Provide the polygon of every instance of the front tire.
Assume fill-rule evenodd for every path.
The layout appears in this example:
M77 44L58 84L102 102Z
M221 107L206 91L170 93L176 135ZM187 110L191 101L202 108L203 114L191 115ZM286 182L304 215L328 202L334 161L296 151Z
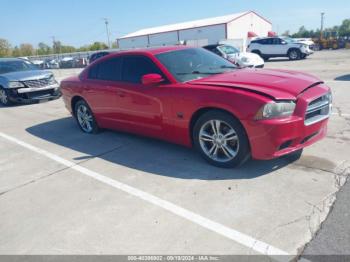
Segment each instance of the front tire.
M7 93L7 90L1 87L0 88L0 104L2 104L4 106L8 106L12 105L12 102L11 102L9 97Z
M288 52L288 56L290 60L299 60L301 58L301 54L300 50L296 49L293 49Z
M213 110L202 115L195 124L193 131L193 139L195 147L200 153L205 160L215 166L225 168L232 168L243 164L250 156L250 152L249 143L245 131L239 121L229 114L218 110Z
M98 133L99 129L99 128L96 121L92 111L88 105L84 100L79 100L75 105L75 111L74 109L75 117L80 128L83 132L90 134L94 134Z

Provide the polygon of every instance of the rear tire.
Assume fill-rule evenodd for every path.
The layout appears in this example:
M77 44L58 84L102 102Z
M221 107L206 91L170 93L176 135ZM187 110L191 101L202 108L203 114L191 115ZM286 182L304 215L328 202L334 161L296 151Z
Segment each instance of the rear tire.
M84 100L80 100L75 104L74 113L75 117L80 128L83 132L90 134L95 134L99 132L99 128L96 121L92 111L88 105Z
M8 95L8 94L7 90L1 87L0 88L0 104L2 104L4 106L9 106L13 104Z
M215 166L223 168L232 168L241 165L250 158L250 148L247 136L244 129L239 121L229 114L218 110L213 110L202 115L195 124L193 131L193 139L195 147L206 161Z

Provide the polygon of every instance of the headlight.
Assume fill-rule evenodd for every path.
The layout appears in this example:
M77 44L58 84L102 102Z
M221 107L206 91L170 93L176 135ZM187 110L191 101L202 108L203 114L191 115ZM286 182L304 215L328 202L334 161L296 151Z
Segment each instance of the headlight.
M18 81L10 81L8 85L9 88L20 88L25 86L20 82Z
M287 117L292 115L295 109L296 104L292 101L288 101L286 102L271 102L264 105L258 112L255 119L257 120L268 119L274 118Z

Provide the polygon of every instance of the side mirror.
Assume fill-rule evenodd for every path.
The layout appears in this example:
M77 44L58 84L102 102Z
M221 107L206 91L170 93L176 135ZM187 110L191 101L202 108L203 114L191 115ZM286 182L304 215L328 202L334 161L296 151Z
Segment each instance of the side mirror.
M161 75L157 74L147 74L142 76L142 80L141 81L143 85L155 85L159 84L164 81L163 77Z
M284 41L281 42L282 45L286 45L288 43Z

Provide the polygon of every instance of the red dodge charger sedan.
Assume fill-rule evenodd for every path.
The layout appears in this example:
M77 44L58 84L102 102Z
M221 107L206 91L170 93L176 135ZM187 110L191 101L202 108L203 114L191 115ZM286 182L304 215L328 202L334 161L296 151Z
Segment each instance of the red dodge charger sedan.
M65 105L76 119L83 132L95 133L101 128L113 129L161 139L189 147L194 146L208 162L220 167L235 167L251 157L257 159L270 159L295 152L300 152L305 147L323 138L327 131L327 124L332 104L332 98L330 90L321 80L308 74L293 71L256 69L238 69L230 62L210 52L200 48L178 47L164 47L151 49L138 49L113 53L97 60L84 70L79 76L66 79L61 84Z

